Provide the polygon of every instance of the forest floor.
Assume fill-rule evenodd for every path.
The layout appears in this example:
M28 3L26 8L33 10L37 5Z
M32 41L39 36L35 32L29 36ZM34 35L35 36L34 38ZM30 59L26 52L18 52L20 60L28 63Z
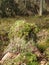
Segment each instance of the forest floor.
M1 43L1 39L3 44L4 45L4 41L6 44L5 45L8 44L6 42L9 42L5 39L8 38L7 35L11 26L12 26L12 24L16 22L16 20L23 19L27 20L25 21L29 23L33 23L33 22L37 24L41 29L44 28L49 28L49 15L47 16L41 16L43 17L35 16L27 16L29 17L25 16L17 16L14 18L0 18L0 50L1 49L2 51L1 47L2 47L4 47L2 46L1 45L3 45ZM1 38L2 36L4 38L2 39Z
M39 24L47 22L49 23L49 15L47 16L41 16L43 17L35 16L27 16L29 17L25 16L18 16L14 18L0 18L0 34L2 29L3 30L8 31L11 25L17 20L21 19L25 19L27 22L31 23L35 22L33 23ZM45 25L46 25L46 24L45 23Z
M27 16L29 17L25 16L18 16L14 18L0 18L0 34L4 34L4 31L6 33L7 31L7 34L12 24L16 22L16 20L23 19L21 20L25 19L26 21L26 22L30 23L34 23L33 22L37 24L38 26L42 28L43 27L45 26L48 27L49 25L46 24L49 24L49 15L47 16L41 16L43 17L35 16ZM48 26L46 26L46 25L47 25ZM2 33L2 31L3 31L3 32Z
M41 16L43 17L35 16L27 16L29 17L25 16L17 16L14 18L0 18L0 60L2 55L4 49L5 49L9 42L8 34L9 32L10 27L16 22L16 20L22 19L26 20L26 22L30 23L34 23L41 29L46 29L44 28L49 29L49 15L47 16Z

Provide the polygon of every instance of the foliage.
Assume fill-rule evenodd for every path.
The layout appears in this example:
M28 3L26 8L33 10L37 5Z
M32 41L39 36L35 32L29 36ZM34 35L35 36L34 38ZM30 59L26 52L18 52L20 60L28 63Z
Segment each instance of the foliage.
M12 39L12 44L11 43L9 44L8 49L6 49L6 52L7 50L10 49L9 51L14 52L14 53L17 52L20 53L20 56L18 58L16 58L11 61L11 60L8 61L8 60L4 63L8 65L9 64L9 65L12 65L13 62L13 65L17 64L17 65L25 63L26 65L28 64L29 65L29 63L32 64L32 65L35 64L36 65L37 62L37 65L38 65L37 58L35 54L32 54L32 47L34 45L34 42L33 41L36 41L34 40L35 38L34 37L36 37L36 33L38 32L38 29L37 26L35 25L35 23L31 24L31 23L27 23L27 22L25 22L24 20L18 20L15 22L15 24L13 24L13 26L12 25L9 32L9 38L10 38L10 41ZM32 35L34 35L32 36ZM29 48L29 47L31 47ZM10 45L11 44L11 45ZM10 48L11 48L11 49ZM8 63L8 64L7 63Z
M39 65L39 63L37 62L32 62L30 63L26 64L28 65Z
M15 2L14 0L2 0L1 7L1 11L2 11L1 15L4 17L6 17L15 16L18 9L17 6L18 6ZM16 9L17 7L17 11Z
M45 51L44 53L48 61L49 61L49 46Z
M16 31L15 29L17 29L17 28L15 28L16 26L14 25L16 21L16 19L19 19L19 18L8 18L8 19L7 18L0 19L0 34L1 34L0 36L2 36L5 35L4 37L6 37L6 35L5 35L8 32L10 33L9 38L12 39L12 37L14 36L14 37L17 38L15 37L16 35L15 36L12 29L12 25L13 25L13 29ZM47 29L46 32L47 32L47 30L49 31L49 17L42 17L41 18L36 16L36 17L24 17L27 20L27 22L29 22L29 24L31 23L32 25L34 21L34 23L36 23L35 26L36 27L36 24L37 24L38 27L36 32L38 31L38 33L41 32L41 29L44 29L45 30L45 27ZM41 40L42 42L40 42L38 48L42 49L43 52L43 48L45 50L45 48L49 47L48 43L49 44L49 35L48 38L46 38L46 40L44 40L45 42L43 42L43 39ZM19 61L21 60L18 58L15 57L15 58L12 59L9 59L5 61L5 64L4 65L8 64L7 65L14 65L14 64L17 65L16 63L18 61L18 63L20 63ZM0 51L1 54L1 51L3 52L4 49L7 47L5 45L8 45L6 44L6 40L4 40L2 41L2 40L0 40L0 50L2 50ZM32 62L30 60L32 60L32 58L30 58L30 60L29 60L30 62L27 63L28 65L39 65L37 61L39 61L37 59ZM49 56L48 55L49 50L48 51L47 50L45 51L45 56L47 60ZM24 54L21 54L22 61L24 62L23 60L24 58L22 58L24 56ZM12 33L13 35L12 36L10 31L12 30ZM34 58L37 58L33 54ZM27 59L30 57L26 56ZM40 28L40 31L38 30L38 28ZM20 19L23 18L22 16ZM17 23L18 23L18 20L17 20ZM29 50L30 50L30 47L29 47ZM19 22L22 23L22 22ZM15 40L14 40L15 43ZM44 23L46 23L44 24ZM39 41L39 39L38 40ZM33 43L33 44L35 44ZM40 43L42 43L40 44ZM42 46L41 45L42 44ZM21 20L20 20L21 21ZM13 23L14 23L14 24ZM10 27L11 27L11 28ZM15 29L14 28L15 28ZM9 30L10 29L10 30ZM47 33L46 33L47 34ZM22 38L22 37L21 37ZM7 41L8 42L8 41ZM23 45L24 46L24 45ZM5 46L5 47L4 47ZM11 46L10 46L11 47ZM28 53L29 54L29 53ZM1 55L0 55L1 56ZM32 57L32 56L31 56ZM14 61L13 61L14 60ZM26 61L25 61L26 62ZM37 63L37 64L36 64ZM48 64L49 64L49 63Z
M27 53L29 52L25 53L21 53L18 57L13 58L15 59L7 60L5 61L4 65L13 65L11 64L15 65L19 65L20 63L20 65L24 64L29 65L39 65L39 63L37 61L36 55L31 53ZM12 61L11 62L11 60L12 60Z
M37 45L40 50L43 51L47 48L49 47L49 30L45 29L41 29L43 30L39 31L38 35L36 36L38 36L38 40Z
M43 51L47 48L49 47L49 43L45 42L40 42L42 43L37 43L38 48L42 51Z
M8 36L9 34L10 43L7 47L5 51L5 53L9 51L12 52L17 52L15 51L20 52L29 52L27 51L32 52L32 46L35 45L37 37L36 34L38 30L37 26L33 23L33 24L25 22L24 20L18 20L15 22L16 23L12 25L14 26L11 26L10 30ZM30 50L29 48L30 46Z
M0 13L1 15L0 16L2 16L2 17L11 17L11 16L16 16L16 15L33 15L33 14L37 14L39 9L38 5L33 2L33 3L31 1L27 1L25 2L25 0L23 1L22 0L21 1L19 0L17 4L16 0L2 0L2 2L0 2L2 4L0 5ZM26 3L26 4L25 3Z
M32 23L28 23L23 20L17 20L13 26L11 26L9 34L9 37L10 39L14 37L18 37L22 38L20 37L29 38L30 37L31 39L32 37L36 39L36 34L38 31L38 27L34 24L36 23L30 24Z

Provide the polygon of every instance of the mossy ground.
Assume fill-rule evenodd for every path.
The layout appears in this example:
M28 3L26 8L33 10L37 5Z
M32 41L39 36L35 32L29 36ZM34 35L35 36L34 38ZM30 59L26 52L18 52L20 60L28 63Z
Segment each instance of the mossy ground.
M25 19L27 21L25 22L31 23L35 23L39 28L39 30L43 29L47 29L49 32L49 14L48 16L44 16L40 17L38 15L36 16L32 16L26 17L24 16L20 17L22 16L18 16L14 18L0 18L0 57L1 55L1 54L8 44L9 43L9 39L8 35L10 27L16 22L16 20L22 19L21 20ZM32 63L35 65L37 64ZM42 46L41 46L42 48L44 47ZM45 45L45 47L46 47L46 46ZM29 65L29 64L28 63L28 65Z

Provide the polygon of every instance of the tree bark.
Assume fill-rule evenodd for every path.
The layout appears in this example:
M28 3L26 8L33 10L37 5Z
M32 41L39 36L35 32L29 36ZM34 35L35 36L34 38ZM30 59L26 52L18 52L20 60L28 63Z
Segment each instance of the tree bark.
M40 0L40 10L39 15L42 16L43 10L43 0Z

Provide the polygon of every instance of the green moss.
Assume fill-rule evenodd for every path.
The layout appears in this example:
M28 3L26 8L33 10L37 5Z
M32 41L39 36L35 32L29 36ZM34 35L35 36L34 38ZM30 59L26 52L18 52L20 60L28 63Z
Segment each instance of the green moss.
M40 50L43 51L47 48L49 47L49 43L43 42L45 43L38 43L37 45Z
M20 32L18 33L16 32L16 29L17 29L16 25L19 25L17 24L19 21L24 21L24 20L17 20L17 19L23 19L23 17L16 17L16 18L0 18L0 34L3 34L4 35L4 34L9 32L9 38L12 39L13 36L16 38L17 36L16 36L18 34L18 37L20 36L21 37L22 36L21 31L24 32L24 30L21 29L22 27L20 28L21 30L20 30ZM36 31L34 31L35 33L38 32L39 29L37 28L37 26L40 28L40 31L41 29L45 28L49 30L49 16L42 16L42 17L39 17L39 16L34 16L33 17L32 16L31 17L29 16L29 17L24 17L27 20L26 22L27 22L27 25L29 23L29 26L31 24L32 25L32 24L35 25L34 27L36 28L34 30L36 30ZM4 65L14 65L14 64L17 65L16 60L17 62L20 62L20 59L19 58L9 59L8 61L5 61L5 64ZM45 50L46 48L49 47L49 39L46 41L46 43L44 42L44 43L42 43L43 45L40 45L40 43L39 43L39 46L38 46L40 49ZM2 46L3 45L3 42L4 42L4 44L6 44L6 41L0 41L0 48L1 50L4 49L5 47ZM36 64L36 61L28 63L29 65L35 65ZM28 25L27 26L25 25L26 26L26 30L27 30L26 33L23 34L26 34L27 36L28 32L27 32L28 31ZM47 51L45 52L47 57L49 57ZM22 58L24 56L24 54L22 55ZM37 24L37 26L34 23L36 23ZM22 23L22 22L19 23L19 24ZM31 58L30 59L33 60ZM49 52L49 49L48 52ZM30 28L29 29L30 30ZM15 29L13 30L13 29ZM27 58L29 58L27 57ZM17 21L16 20L17 20ZM26 24L26 23L25 23ZM13 26L12 26L13 25ZM11 28L10 28L11 27ZM24 28L25 29L25 28ZM24 58L23 58L24 59ZM38 62L37 63L38 63Z
M41 31L40 30L37 36L38 36L38 42L37 42L37 45L40 50L44 51L47 48L49 47L49 30L48 29L42 29ZM39 35L39 36L38 35Z
M27 65L39 65L38 61L37 63L37 58L35 54L29 53L21 53L19 56L14 58L15 59L5 60L7 61L3 64L6 65L13 65L11 64L16 65L17 65L25 63Z
M37 62L32 62L30 63L26 64L28 65L39 65L39 63Z
M30 35L27 34L32 33L32 34L35 33L35 35L38 31L38 29L36 25L34 24L36 23L30 24L32 23L27 23L26 21L22 20L18 20L15 22L16 23L12 25L14 26L11 26L9 33L9 37L10 39L16 37L14 38L21 37L19 38L24 37L24 38Z
M36 55L31 53L27 53L26 56L26 57L29 62L36 61L37 61L37 59Z

